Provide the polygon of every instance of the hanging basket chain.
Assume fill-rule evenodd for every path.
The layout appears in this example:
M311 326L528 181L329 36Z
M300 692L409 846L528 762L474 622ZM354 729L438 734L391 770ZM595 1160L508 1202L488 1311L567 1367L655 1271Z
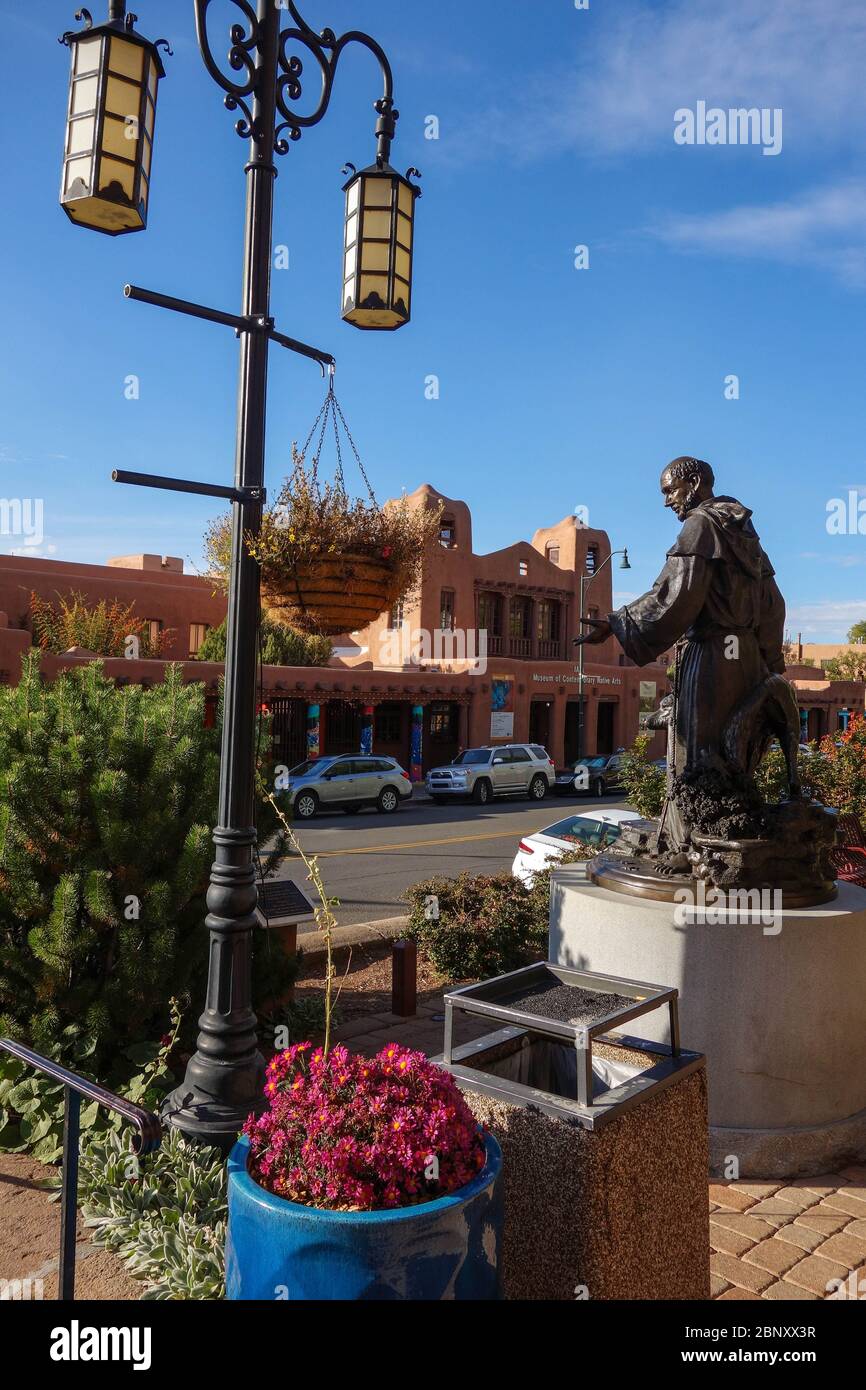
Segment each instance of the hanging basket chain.
M368 492L372 504L374 508L378 506L375 495L364 467L358 450L341 408L333 391L333 382L330 390L333 396L333 407L341 422ZM336 426L336 414L335 416L335 428Z
M317 446L312 461L311 473L314 484L318 489L318 470L329 419L332 418L337 460L335 475L337 490L346 496L345 478L339 425L341 424L353 453L373 507L377 508L378 504L355 442L335 394L333 374L331 374L326 398L314 422L301 452L301 457L305 459L314 436L319 429Z
M335 410L336 399L333 393L333 383L332 383L329 397L332 409L332 417L337 459L336 472L336 487L345 499L346 493L342 454L336 408Z

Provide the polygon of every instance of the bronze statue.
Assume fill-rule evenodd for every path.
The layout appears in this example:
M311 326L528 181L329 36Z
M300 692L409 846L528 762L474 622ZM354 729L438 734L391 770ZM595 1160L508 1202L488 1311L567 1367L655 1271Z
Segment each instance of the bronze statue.
M650 592L598 622L575 642L593 646L615 635L626 654L641 666L677 648L673 698L652 722L670 725L667 799L660 821L650 836L645 830L624 835L621 857L631 858L630 873L655 876L698 875L711 881L760 878L753 886L769 886L767 874L778 871L779 833L817 834L822 852L832 844L832 823L815 815L820 808L801 802L797 762L800 722L794 690L784 677L783 651L785 604L747 508L734 498L714 495L714 473L708 463L684 455L667 466L660 477L664 502L684 524ZM791 797L780 820L778 809L765 807L753 780L755 771L772 737L777 737L785 756ZM808 870L824 897L832 880L825 853ZM788 886L799 886L804 874L786 862L783 875ZM718 857L732 845L726 865Z

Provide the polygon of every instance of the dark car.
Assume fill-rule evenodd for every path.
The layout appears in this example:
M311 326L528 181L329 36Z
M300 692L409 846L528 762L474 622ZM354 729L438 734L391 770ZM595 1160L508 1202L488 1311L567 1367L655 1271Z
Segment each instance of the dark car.
M620 778L621 752L610 755L590 755L578 760L573 765L557 771L552 791L557 795L588 795L601 797L621 787Z

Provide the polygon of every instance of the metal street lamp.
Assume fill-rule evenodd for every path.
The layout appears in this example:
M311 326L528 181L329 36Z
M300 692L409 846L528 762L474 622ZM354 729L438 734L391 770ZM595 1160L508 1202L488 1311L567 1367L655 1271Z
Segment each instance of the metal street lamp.
M276 155L285 155L304 129L319 124L328 110L339 58L350 43L366 47L379 60L384 93L376 103L377 162L349 183L359 189L358 278L344 299L348 319L362 329L394 329L409 320L411 284L412 213L419 190L392 170L388 162L397 119L390 63L378 43L355 30L338 38L330 28L317 33L303 20L293 0L230 0L240 14L229 32L228 73L215 60L207 28L211 0L194 0L198 45L207 70L225 93L226 108L241 112L236 133L249 140L242 310L234 314L127 285L127 297L234 328L240 339L240 374L235 483L230 487L117 471L115 481L231 499L233 510L218 824L213 833L216 852L207 897L210 940L208 985L197 1045L183 1081L165 1103L165 1119L189 1137L228 1149L249 1112L261 1106L265 1064L259 1052L251 994L251 953L256 907L254 796L258 627L260 616L260 572L244 538L258 535L265 499L264 460L269 348L271 341L329 367L335 364L332 355L276 332L270 309ZM320 83L319 103L310 112L298 112L292 104L302 99L304 63L294 50L299 46L312 56ZM128 32L124 0L111 0L109 33ZM356 274L344 263L344 286ZM287 9L294 25L280 30ZM92 29L73 40L79 47ZM390 202L375 202L387 189Z
M579 627L583 625L586 594L594 581L607 565L611 563L615 554L623 557L619 568L626 571L631 569L627 548L611 552L611 553L594 571L592 575L581 574L579 584ZM584 756L584 739L585 717L584 692L584 645L578 648L578 676L579 698L578 733L578 759Z
M420 190L386 163L373 165L352 177L346 185L346 244L344 274L343 319L359 328L397 329L409 321L411 308L412 255L414 208Z
M125 0L110 0L108 22L95 28L89 10L81 9L75 17L84 21L84 30L64 34L60 41L71 49L71 73L60 204L74 223L113 236L146 228L158 82L166 74L158 48L170 49L165 39L153 44L134 31L135 16L126 14Z

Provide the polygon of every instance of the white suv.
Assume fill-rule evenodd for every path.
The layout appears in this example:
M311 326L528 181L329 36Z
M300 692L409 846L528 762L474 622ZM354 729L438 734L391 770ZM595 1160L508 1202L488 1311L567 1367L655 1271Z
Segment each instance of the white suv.
M425 779L426 790L434 801L441 802L450 797L470 798L478 804L486 804L496 795L523 795L539 801L546 797L555 780L555 765L545 749L537 745L513 744L464 750L450 765L430 770Z

